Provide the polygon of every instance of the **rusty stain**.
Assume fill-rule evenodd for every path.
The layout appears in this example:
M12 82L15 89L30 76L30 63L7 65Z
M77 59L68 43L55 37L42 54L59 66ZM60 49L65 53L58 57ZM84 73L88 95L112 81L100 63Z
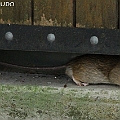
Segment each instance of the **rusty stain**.
M22 20L18 22L16 21L17 22L13 22L10 20L9 19L7 20L0 19L0 24L22 24L20 25L24 24L29 25L31 24L31 20L27 20L23 21Z
M58 1L52 0L45 0L47 1L41 0L42 1L38 0L35 0L35 24L37 25L52 26L68 26L70 27L74 25L72 25L73 23L73 17L72 6L73 8L72 4L72 0L56 0Z
M51 18L48 20L43 12L43 16L42 14L41 19L36 21L35 24L35 25L39 25L37 24L44 26L61 26L61 23L58 22L57 19L53 20ZM67 26L71 27L72 25L72 23L68 23L65 21L63 25L63 26Z

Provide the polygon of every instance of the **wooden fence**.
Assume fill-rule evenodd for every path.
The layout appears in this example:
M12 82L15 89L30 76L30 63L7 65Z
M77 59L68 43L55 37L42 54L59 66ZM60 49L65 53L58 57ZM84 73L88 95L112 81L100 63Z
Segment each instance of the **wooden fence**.
M54 26L64 26L75 27L94 28L104 28L117 29L120 27L119 22L120 24L120 18L119 20L120 14L119 10L120 8L120 0L7 0L7 2L4 1L6 0L1 0L0 3L0 23L5 24L20 24L33 25Z

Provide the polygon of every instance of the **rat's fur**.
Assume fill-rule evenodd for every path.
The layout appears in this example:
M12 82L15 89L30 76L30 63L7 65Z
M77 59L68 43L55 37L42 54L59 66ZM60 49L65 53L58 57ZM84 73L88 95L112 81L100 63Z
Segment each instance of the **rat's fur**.
M120 85L120 59L118 63L110 72L109 75L110 83L111 83L115 84Z
M72 61L67 65L65 73L71 78L73 79L73 80L76 84L81 86L81 85L85 86L89 84L90 83L112 83L120 85L120 71L117 69L120 69L120 64L118 65L117 65L119 61L119 57L117 56L100 55L83 55ZM116 71L119 71L119 74L116 73ZM117 76L117 78L114 77ZM110 72L110 77L109 75Z

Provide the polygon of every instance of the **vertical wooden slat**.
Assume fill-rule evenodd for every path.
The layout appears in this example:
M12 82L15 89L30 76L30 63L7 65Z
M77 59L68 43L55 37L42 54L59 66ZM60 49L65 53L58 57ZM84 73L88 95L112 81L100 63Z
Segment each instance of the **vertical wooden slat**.
M108 28L112 29L117 28L118 17L118 13L117 0L76 0L76 6L77 4L76 9L77 15L76 19L77 23L76 26L79 27L97 28Z
M31 24L31 3L30 5L31 0L8 0L6 1L10 3L11 1L14 2L14 6L0 6L0 23L4 24L8 23L17 24ZM3 4L5 3L5 0L2 0L0 1L2 5Z
M120 29L120 0L118 0L118 29Z
M35 21L34 21L36 25L52 26L73 26L73 0L34 0L35 3L34 10L35 8L34 13Z

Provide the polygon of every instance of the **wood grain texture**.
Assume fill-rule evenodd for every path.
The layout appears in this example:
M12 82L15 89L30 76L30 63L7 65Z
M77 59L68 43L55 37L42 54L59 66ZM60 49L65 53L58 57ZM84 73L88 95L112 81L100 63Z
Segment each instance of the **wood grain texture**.
M77 22L76 26L79 27L83 27L87 28L85 27L92 28L108 28L112 29L117 28L118 22L117 24L118 20L118 9L117 4L118 6L118 1L116 0L76 0L76 20Z
M72 26L73 22L73 0L33 0L35 1L34 12L35 23L36 25L51 26Z
M118 21L118 29L120 29L120 0L118 0L118 18L119 16Z
M13 3L14 1L14 6L0 6L0 23L5 24L12 24L10 23L15 24L27 24L27 25L31 24L31 7L30 0L12 0ZM4 5L5 0L1 0L0 3ZM11 0L7 0L7 2L11 2Z

